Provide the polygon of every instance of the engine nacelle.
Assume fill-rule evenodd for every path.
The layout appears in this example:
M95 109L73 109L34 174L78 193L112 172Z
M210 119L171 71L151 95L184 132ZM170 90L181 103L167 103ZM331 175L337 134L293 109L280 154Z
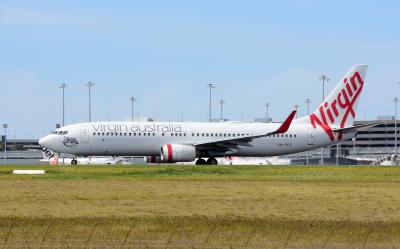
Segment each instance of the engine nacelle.
M196 150L194 146L193 145L177 144L167 144L161 147L161 161L166 162L190 162L195 160L196 156Z
M146 163L157 163L155 164L163 163L160 156L145 156L144 159Z

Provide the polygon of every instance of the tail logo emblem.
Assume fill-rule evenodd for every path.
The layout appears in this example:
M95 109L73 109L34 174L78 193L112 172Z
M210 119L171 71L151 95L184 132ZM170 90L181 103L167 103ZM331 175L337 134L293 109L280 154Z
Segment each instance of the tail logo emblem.
M319 116L317 112L310 114L310 120L312 125L314 129L317 129L317 125L323 129L329 137L332 142L335 140L334 134L330 125L335 123L338 118L343 118L340 122L340 128L344 128L344 126L350 114L355 118L355 112L353 108L354 104L357 100L363 88L364 82L361 76L357 70L349 80L345 77L343 81L344 85L337 95L331 103L325 102L319 108ZM338 133L338 140L340 141L342 137L342 133ZM344 111L343 116L339 115Z

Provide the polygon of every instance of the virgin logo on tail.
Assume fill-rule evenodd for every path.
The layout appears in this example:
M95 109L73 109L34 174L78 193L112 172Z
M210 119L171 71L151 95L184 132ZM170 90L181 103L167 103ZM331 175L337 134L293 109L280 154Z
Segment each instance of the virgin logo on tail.
M310 115L310 120L312 125L314 129L317 129L317 125L323 129L329 137L331 141L335 140L334 133L331 127L332 124L339 124L340 120L340 128L344 128L346 122L350 114L355 118L355 112L353 107L359 96L363 88L364 82L359 72L355 71L353 75L349 79L344 77L343 83L344 85L337 94L337 96L330 102L325 101L318 109L320 115L316 115L317 111ZM338 136L338 140L341 140L343 134L339 133ZM343 112L343 116L341 115Z

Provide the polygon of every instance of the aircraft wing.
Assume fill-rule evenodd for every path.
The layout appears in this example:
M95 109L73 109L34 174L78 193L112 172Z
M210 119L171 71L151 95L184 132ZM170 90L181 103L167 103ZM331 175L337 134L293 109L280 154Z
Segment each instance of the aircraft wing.
M253 146L249 143L254 139L264 137L276 134L285 133L289 128L293 120L297 110L293 110L283 123L279 127L279 128L273 131L263 134L259 135L245 136L235 138L231 138L221 139L209 142L199 143L194 144L200 151L205 150L214 150L218 155L218 152L225 153L229 152L229 151L233 152L237 151L239 146Z
M369 128L377 126L386 123L384 122L375 122L373 123L365 124L348 127L342 128L333 129L333 132L338 133L347 133L356 132L360 130Z

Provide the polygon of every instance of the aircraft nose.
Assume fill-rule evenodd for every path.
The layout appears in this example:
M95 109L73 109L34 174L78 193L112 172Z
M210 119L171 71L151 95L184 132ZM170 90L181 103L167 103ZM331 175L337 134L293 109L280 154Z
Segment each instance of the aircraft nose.
M51 150L51 139L50 135L48 135L44 137L39 140L39 145L41 145L43 147L50 148Z

